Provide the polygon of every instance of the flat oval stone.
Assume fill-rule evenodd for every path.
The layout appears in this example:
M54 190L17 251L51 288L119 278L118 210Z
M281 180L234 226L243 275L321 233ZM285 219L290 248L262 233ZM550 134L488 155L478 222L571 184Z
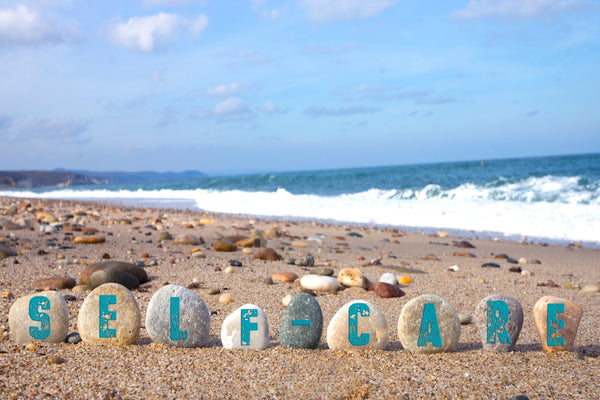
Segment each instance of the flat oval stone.
M457 312L449 302L439 296L431 294L424 294L406 303L401 312L398 322L398 334L400 341L404 348L412 353L421 354L456 351L460 336L461 327Z
M217 241L213 246L214 250L218 252L232 252L237 250L237 248L236 244L226 241L222 240L224 241Z
M369 291L374 291L379 297L384 298L393 298L405 296L405 292L396 285L383 282L375 282L369 289Z
M524 316L522 307L518 300L506 295L499 294L486 297L476 306L474 314L474 320L480 334L483 347L484 350L495 352L508 352L513 350L517 342L523 323Z
M138 338L141 325L141 314L136 300L129 290L123 286L115 283L107 283L96 288L86 297L79 311L77 326L82 340L88 343L103 345L125 345L134 344Z
M172 242L172 244L187 245L198 245L203 243L203 240L193 235L189 234L179 234Z
M222 325L221 332L221 340L224 348L229 349L236 349L259 350L268 347L269 343L268 320L263 310L258 306L251 304L245 304L226 317Z
M347 287L360 287L364 289L368 289L370 287L371 283L367 277L358 269L354 268L344 268L339 272L338 277L338 282Z
M119 270L113 269L106 269L94 272L90 277L87 283L87 289L92 290L104 284L109 283L116 283L126 287L126 288L130 290L138 288L141 285L136 277L128 273Z
M283 271L285 272L280 272L273 274L271 278L272 278L273 281L279 281L284 282L286 283L295 281L298 277L295 273L287 271Z
M387 322L383 313L373 304L367 301L361 300L355 300L345 305L335 313L327 328L327 341L329 348L333 350L348 349L384 349L388 341Z
M15 250L8 246L1 244L0 245L0 259L3 259L9 257L16 256L17 254L17 252Z
M533 313L537 331L539 335L543 350L546 352L567 351L572 351L578 327L583 311L578 305L568 300L553 296L544 296L537 301L534 307Z
M17 343L42 342L50 342L55 343L64 342L68 334L69 322L69 310L67 305L61 294L55 291L43 291L45 292L35 293L19 298L10 308L8 317L9 323L10 333L14 338Z
M280 255L276 253L276 251L271 248L265 248L261 250L254 257L254 259L270 261L277 261L281 259Z
M140 284L147 282L148 278L147 274L144 268L131 263L119 261L108 261L106 262L94 263L84 268L81 273L80 279L82 284L86 284L91 274L99 270L114 269L122 271L130 274L135 276L138 280Z
M318 347L322 333L323 323L323 319L320 306L316 299L308 294L304 293L300 293L293 297L287 306L282 319L280 334L280 343L282 347L293 348L315 349Z
M315 275L309 274L302 277L300 281L300 285L305 289L317 291L333 291L339 289L340 285L337 279L333 277L327 276Z
M156 343L168 344L177 347L198 347L203 345L209 337L210 325L210 313L204 301L194 292L184 287L172 284L163 287L153 295L148 305L145 321L146 328L151 339Z
M69 289L73 288L76 284L75 279L68 277L55 277L51 278L38 279L32 282L32 288L46 288L59 289L57 290L64 289Z
M334 272L334 270L330 268L315 268L310 270L310 274L325 276L333 276Z

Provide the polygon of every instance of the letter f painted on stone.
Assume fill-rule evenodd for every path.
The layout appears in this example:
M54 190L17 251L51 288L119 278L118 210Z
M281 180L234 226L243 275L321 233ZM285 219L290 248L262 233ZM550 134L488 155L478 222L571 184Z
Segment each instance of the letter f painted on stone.
M430 342L436 347L442 347L442 343L436 311L435 307L435 303L425 303L422 316L420 331L417 344L419 346L426 346Z
M250 337L251 331L258 331L258 324L250 321L251 317L258 317L258 309L241 309L241 346L250 346Z
M511 343L510 337L506 328L506 324L509 320L509 309L507 303L501 300L495 301L491 300L487 302L487 343L496 343L497 339L501 343Z
M365 317L370 317L370 310L367 304L363 303L354 303L349 307L348 316L348 338L351 344L355 346L364 346L368 344L370 340L370 333L362 333L359 337L358 332L358 316Z

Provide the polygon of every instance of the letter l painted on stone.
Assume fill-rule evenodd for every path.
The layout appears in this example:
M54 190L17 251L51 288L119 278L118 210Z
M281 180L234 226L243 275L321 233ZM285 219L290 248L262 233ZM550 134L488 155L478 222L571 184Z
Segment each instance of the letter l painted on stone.
M358 332L358 315L360 314L361 317L370 317L370 310L367 304L363 303L354 303L349 307L348 316L348 338L351 344L355 346L364 346L368 344L370 340L370 333L362 333L359 337Z
M30 336L35 339L42 340L48 338L51 332L50 325L50 317L48 314L38 311L38 309L46 310L50 310L50 302L48 298L41 296L33 296L29 303L29 317L34 321L42 322L40 328L32 326L29 329Z
M507 303L501 300L495 301L491 300L487 302L487 343L496 343L496 339L501 343L511 343L510 337L506 328L506 324L509 320L509 309Z
M99 295L99 338L116 338L116 329L109 329L109 320L116 320L116 311L109 311L109 305L116 304L116 295Z
M558 329L564 329L564 320L560 319L557 319L557 313L564 313L564 309L565 307L563 303L549 303L547 306L547 346L564 346L564 337L558 336Z
M187 331L180 330L180 297L170 297L170 340L187 340L188 336Z
M258 317L258 309L241 309L241 346L250 346L251 331L258 331L258 324L250 321L251 317Z
M430 341L436 347L441 347L442 343L437 316L435 308L435 303L425 303L424 306L420 330L417 345L420 346L426 346Z

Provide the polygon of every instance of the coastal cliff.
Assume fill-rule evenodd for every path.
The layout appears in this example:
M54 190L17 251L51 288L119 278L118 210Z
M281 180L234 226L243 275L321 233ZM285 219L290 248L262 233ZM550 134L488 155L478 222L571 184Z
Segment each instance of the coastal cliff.
M91 185L108 183L107 179L99 177L91 177L79 174L67 172L43 171L0 171L0 189L21 189L56 186L57 187L64 187L78 185Z

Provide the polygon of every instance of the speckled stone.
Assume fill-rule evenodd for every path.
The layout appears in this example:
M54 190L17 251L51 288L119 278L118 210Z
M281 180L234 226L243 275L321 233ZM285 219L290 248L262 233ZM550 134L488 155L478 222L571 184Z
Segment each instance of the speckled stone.
M333 276L334 272L334 270L330 268L315 268L310 270L310 274L325 276Z
M508 352L513 350L517 342L523 323L524 316L522 307L519 301L512 297L505 295L498 294L485 297L476 307L474 313L474 320L481 336L482 345L484 350L495 352Z
M141 324L141 314L136 300L129 290L123 286L115 283L107 283L96 288L86 297L79 311L77 326L82 340L87 343L105 345L127 345L135 343L139 335ZM100 313L101 301L104 311ZM100 325L101 319L103 326L102 332Z
M147 274L144 268L131 263L119 261L108 261L92 264L87 266L82 270L80 278L82 284L87 284L90 276L95 272L99 270L114 269L122 271L130 274L135 276L138 280L140 284L145 283L148 279Z
M109 283L116 283L126 287L126 288L130 290L138 288L140 284L137 278L129 273L125 272L115 269L104 269L92 273L86 285L88 290L93 290L98 287L104 284Z
M267 318L263 310L258 306L251 304L245 304L226 317L222 325L221 332L221 340L224 348L229 349L236 349L259 350L268 347L269 343L269 331ZM243 332L242 330L242 318L247 321Z
M387 322L383 313L373 304L367 301L361 300L355 300L345 305L335 313L327 328L327 341L329 348L333 350L348 349L384 349L388 341Z
M64 342L68 334L69 322L69 309L62 295L55 291L46 291L38 293L34 293L20 298L10 307L8 318L9 322L10 332L14 339L18 343L41 342L50 342L55 343Z
M162 343L177 347L198 347L203 345L209 337L210 325L210 313L204 301L194 292L181 286L172 284L163 287L152 296L147 309L145 323L148 334L155 343Z
M323 323L323 319L321 309L319 304L315 298L305 293L300 293L293 297L287 306L282 319L280 334L280 343L282 347L314 349L318 347L322 333Z
M457 312L449 302L439 296L431 294L424 294L406 303L401 312L398 322L398 336L404 348L412 353L421 354L456 351L460 336L461 328ZM436 321L439 330L433 329Z
M364 289L368 289L371 285L371 283L367 277L357 268L344 268L339 272L338 277L338 282L347 287L360 287Z
M583 311L578 305L568 300L562 298L551 296L544 296L537 301L533 311L536 328L539 335L544 352L572 351L574 344L579 324ZM554 313L556 318L552 318L553 311L549 311L549 306L555 309ZM551 320L549 321L549 315Z

